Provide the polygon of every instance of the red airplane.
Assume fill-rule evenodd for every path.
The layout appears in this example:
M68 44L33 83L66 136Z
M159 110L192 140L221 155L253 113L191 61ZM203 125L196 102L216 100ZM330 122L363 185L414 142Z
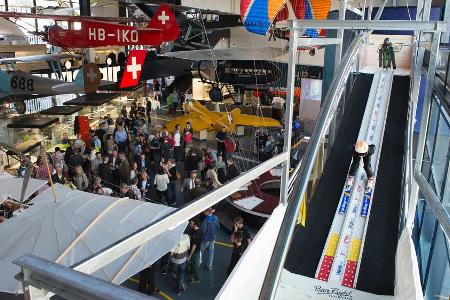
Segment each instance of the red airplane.
M55 25L49 28L48 35L48 39L50 44L63 48L89 48L109 46L142 45L147 45L158 46L167 41L172 41L178 38L180 32L179 27L174 14L168 6L162 4L157 11L147 27L143 28L107 22L102 22L85 19L81 21L81 30L69 29L64 29L59 26Z

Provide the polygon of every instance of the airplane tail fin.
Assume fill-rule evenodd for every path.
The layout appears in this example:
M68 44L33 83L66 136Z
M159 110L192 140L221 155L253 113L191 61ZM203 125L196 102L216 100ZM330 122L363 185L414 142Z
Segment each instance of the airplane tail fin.
M98 90L101 80L101 74L99 69L97 65L93 63L85 63L79 71L75 79L74 84L83 89L86 94L94 93Z
M129 54L127 60L127 64L123 72L122 79L121 77L119 88L125 88L132 87L137 85L140 79L140 75L143 68L145 59L147 54L147 50L132 50Z
M169 40L173 39L173 40L177 39L180 33L179 27L175 15L168 5L161 5L156 12L151 20L148 24L148 28L159 29L163 30L162 34Z

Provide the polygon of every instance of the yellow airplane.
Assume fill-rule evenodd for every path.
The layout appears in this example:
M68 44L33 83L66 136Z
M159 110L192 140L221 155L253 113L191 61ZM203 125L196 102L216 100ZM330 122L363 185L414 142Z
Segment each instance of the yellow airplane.
M168 130L173 131L176 125L179 124L181 129L185 127L186 123L190 122L194 131L209 130L218 131L225 127L228 132L233 132L238 125L244 126L263 127L281 127L280 122L272 118L255 116L241 113L240 109L236 108L229 112L214 112L201 105L198 101L194 100L192 101L187 101L183 104L185 115L175 118L166 124Z

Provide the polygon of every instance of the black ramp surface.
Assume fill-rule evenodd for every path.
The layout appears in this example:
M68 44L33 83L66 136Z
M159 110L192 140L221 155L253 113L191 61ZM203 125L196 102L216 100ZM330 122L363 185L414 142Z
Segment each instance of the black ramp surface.
M369 220L357 285L357 289L376 294L389 295L394 295L395 263L395 256L398 238L399 215L401 196L402 170L405 136L406 129L410 79L406 76L395 76L393 83L382 148L378 169L374 197Z
M350 97L347 101L344 115L337 134L335 143L329 153L325 166L323 175L311 200L307 208L306 227L299 226L296 230L295 235L291 243L290 248L285 266L288 270L294 273L310 277L314 277L336 210L337 206L345 181L351 158L351 145L356 141L360 128L372 82L373 75L369 74L359 74L356 79Z

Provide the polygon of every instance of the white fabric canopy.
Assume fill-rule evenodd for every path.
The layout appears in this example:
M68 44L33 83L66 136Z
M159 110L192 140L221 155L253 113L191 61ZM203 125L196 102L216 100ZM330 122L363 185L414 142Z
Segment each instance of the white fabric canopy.
M171 212L174 208L136 200L121 199L78 191L70 191L57 183L55 187L59 198L57 203L54 203L51 189L47 189L33 200L35 204L17 216L5 222L0 224L0 291L13 293L17 291L21 293L21 286L13 277L21 270L11 262L24 254L30 253L69 267ZM183 224L158 236L147 243L120 257L92 275L119 284L157 260L177 244L187 224Z
M24 179L19 177L15 177L7 173L0 173L0 203L4 201L8 197L15 200L19 201L21 196L21 192L23 181ZM48 183L44 180L30 178L27 189L25 195L25 199L29 198L33 193Z
M56 200L59 201L64 201L70 192L71 193L75 191L70 188L71 187L57 183L54 186L55 195L54 197L53 192L51 187L50 187L43 191L38 194L39 195L32 199L27 203L32 204L50 204L55 202L55 197L56 195Z

